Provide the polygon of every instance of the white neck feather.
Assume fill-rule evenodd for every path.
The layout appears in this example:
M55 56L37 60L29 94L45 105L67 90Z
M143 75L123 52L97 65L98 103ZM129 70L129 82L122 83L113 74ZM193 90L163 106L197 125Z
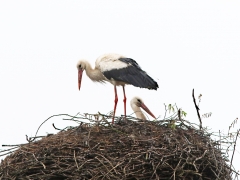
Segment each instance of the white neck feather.
M84 62L87 68L85 68L87 76L93 81L102 82L106 79L105 78L102 73L98 68L93 69L90 63L86 61Z

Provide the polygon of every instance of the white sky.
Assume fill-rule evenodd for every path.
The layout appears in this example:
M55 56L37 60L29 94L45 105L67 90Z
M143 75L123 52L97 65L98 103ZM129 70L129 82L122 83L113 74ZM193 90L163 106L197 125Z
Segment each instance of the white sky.
M164 104L175 103L188 113L187 119L193 122L198 122L196 111L193 104L191 93L194 87L196 97L201 93L203 97L200 105L201 113L212 112L212 118L203 119L203 125L213 129L214 131L223 130L227 133L228 127L235 118L239 116L240 87L239 83L240 53L240 1L203 0L199 1L142 1L138 0L124 1L63 1L59 0L45 1L8 1L0 1L0 81L1 85L0 102L1 111L0 132L0 144L15 144L25 142L25 135L33 136L41 123L51 115L63 113L74 115L78 112L85 113L107 113L113 109L114 92L111 84L104 85L93 82L84 74L80 93L77 87L77 73L76 64L78 60L84 58L90 61L93 66L97 57L103 54L111 52L122 54L136 60L142 68L158 81L159 87L158 91L137 88L132 86L127 86L126 91L128 100L127 109L127 115L132 113L129 103L131 98L136 95L142 97L147 105L156 116L164 116ZM56 118L42 127L40 134L55 132L51 126L51 122L61 128L72 124L68 122L62 122L60 118ZM119 99L117 115L123 115L122 88L118 88ZM235 167L240 171L240 165L236 162L240 157L240 150L239 145L234 162ZM238 123L235 128L240 128Z

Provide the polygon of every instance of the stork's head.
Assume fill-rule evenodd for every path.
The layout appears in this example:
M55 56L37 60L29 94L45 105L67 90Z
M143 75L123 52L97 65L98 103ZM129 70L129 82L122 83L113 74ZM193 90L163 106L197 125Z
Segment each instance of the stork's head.
M139 97L135 97L131 100L130 104L132 106L130 107L137 106L143 109L150 115L154 118L156 119L156 118L153 114L144 103L142 99Z
M79 90L80 90L82 78L82 74L83 72L86 68L86 62L84 60L80 60L77 64L78 74L78 86Z

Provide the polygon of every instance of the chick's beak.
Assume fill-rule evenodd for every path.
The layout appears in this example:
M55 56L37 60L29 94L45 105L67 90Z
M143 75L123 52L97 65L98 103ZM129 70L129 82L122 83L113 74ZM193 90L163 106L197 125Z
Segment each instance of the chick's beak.
M141 103L140 107L142 108L150 115L155 119L157 118L153 115L153 114L144 103Z

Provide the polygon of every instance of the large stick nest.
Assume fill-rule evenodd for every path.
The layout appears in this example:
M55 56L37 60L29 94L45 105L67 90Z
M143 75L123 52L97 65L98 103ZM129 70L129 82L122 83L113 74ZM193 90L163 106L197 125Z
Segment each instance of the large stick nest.
M19 147L15 152L5 158L0 165L0 179L84 179L150 179L173 180L208 180L216 179L227 180L231 179L231 169L226 162L227 161L219 148L219 143L211 139L209 134L188 124L186 126L186 121L156 121L152 122L148 121L128 121L121 120L112 125L107 122L91 124L87 123L82 123L77 127L71 128L61 131L55 135L50 135L45 137L40 140L28 143Z

